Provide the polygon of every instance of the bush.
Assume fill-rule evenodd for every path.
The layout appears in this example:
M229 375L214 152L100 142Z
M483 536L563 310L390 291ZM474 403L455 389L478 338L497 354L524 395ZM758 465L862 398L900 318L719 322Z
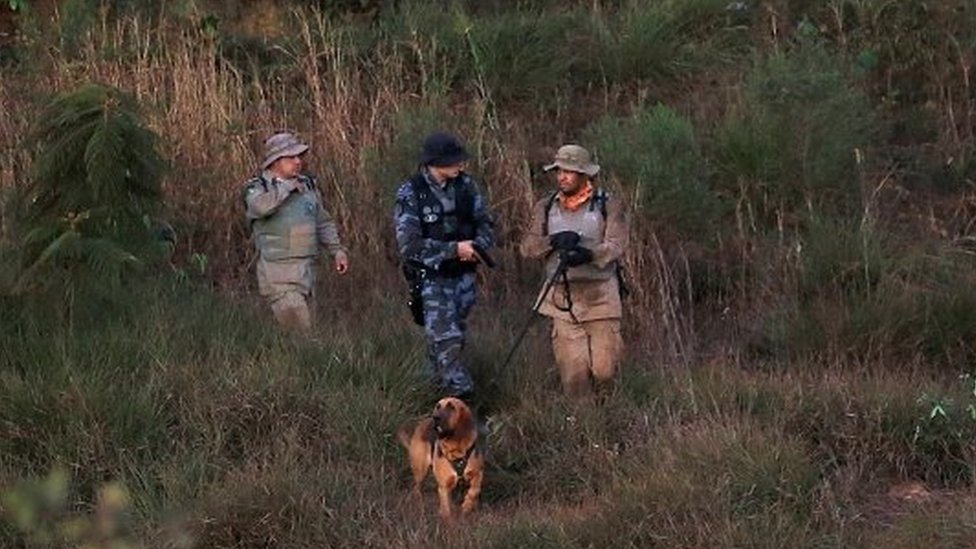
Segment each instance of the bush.
M849 360L895 360L906 363L919 362L943 371L965 371L976 356L976 349L969 335L976 329L976 300L971 293L973 265L969 258L950 249L907 249L880 242L873 234L862 235L867 229L849 221L839 224L820 220L814 223L810 235L802 241L798 293L792 297L785 297L777 306L770 308L761 322L760 336L750 343L752 352L792 358L809 357Z
M613 25L607 32L604 62L608 76L612 82L626 82L634 80L670 79L743 53L747 42L744 35L738 32L737 20L732 17L728 2L721 0L672 0L653 3L633 1L616 11Z
M585 130L584 140L591 145L606 173L620 179L625 188L637 197L639 209L660 229L672 227L684 237L700 238L707 233L720 211L720 204L709 192L706 182L705 164L690 122L666 106L657 105L637 111L632 117L604 117Z
M588 20L571 14L507 12L496 16L477 19L459 15L458 30L467 42L469 56L466 69L467 80L475 85L481 94L504 103L518 101L528 102L535 105L551 103L555 98L575 84L580 74L575 71L580 49L571 47L573 41L585 33Z
M872 144L874 123L870 108L863 97L837 68L837 58L827 54L819 44L801 43L785 53L777 53L760 63L747 79L745 103L726 119L718 134L717 153L723 191L747 201L765 228L776 227L785 216L789 220L803 219L810 213L851 217L861 212L861 186L854 153Z
M117 89L96 85L88 85L55 98L39 117L34 134L36 149L33 180L28 192L29 204L24 212L18 213L19 222L14 229L22 234L24 270L20 275L19 289L52 283L49 277L70 287L107 285L114 288L127 272L166 250L169 237L154 239L152 217L161 207L161 177L164 163L156 148L157 137L143 122L134 99Z
M460 136L457 128L452 125L445 126L445 121L452 121L451 113L440 101L434 100L425 103L406 105L393 115L391 141L379 150L370 150L366 152L366 163L372 171L371 180L379 182L388 189L387 199L392 206L396 186L417 171L419 164L419 158L423 142L427 135L435 131L448 131ZM471 151L469 143L464 143ZM463 143L467 141L461 137Z
M800 259L799 288L801 300L826 292L853 298L866 296L877 285L884 270L886 255L893 252L885 249L880 241L878 232L858 220L847 221L817 217L810 220L804 235L799 239L798 246Z
M417 80L417 93L422 97L444 97L464 82L464 73L470 60L468 55L469 49L464 37L457 29L458 17L456 12L435 1L422 0L404 4L384 15L379 24L379 32L386 36L388 41L396 45L407 63L405 74ZM378 59L378 65L382 66L386 60ZM381 53L387 50L377 49Z
M106 484L99 489L92 516L76 516L68 509L69 477L63 470L55 470L45 478L22 483L14 489L2 494L3 509L10 520L30 543L30 547L60 547L73 546L82 547L109 546L115 549L137 549L143 545L128 540L124 526L124 514L129 504L128 491L117 483Z
M804 541L809 527L804 517L809 516L817 474L797 440L773 435L743 424L724 426L696 424L673 429L658 436L653 446L647 448L646 458L637 460L628 467L603 497L604 505L601 511L572 530L578 547L643 546L679 547L754 545L757 533L771 546L781 546Z

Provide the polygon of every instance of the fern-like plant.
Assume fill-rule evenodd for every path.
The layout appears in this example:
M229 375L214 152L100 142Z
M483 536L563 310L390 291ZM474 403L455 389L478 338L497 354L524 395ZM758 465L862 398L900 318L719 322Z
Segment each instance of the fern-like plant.
M86 85L72 92L60 95L50 103L38 118L31 141L34 147L34 174L29 190L28 205L21 220L24 262L15 290L20 291L37 285L40 281L67 280L70 286L89 281L103 287L116 287L127 271L140 266L155 251L149 221L161 205L161 179L164 163L156 148L157 138L140 117L136 100L117 89L99 85Z

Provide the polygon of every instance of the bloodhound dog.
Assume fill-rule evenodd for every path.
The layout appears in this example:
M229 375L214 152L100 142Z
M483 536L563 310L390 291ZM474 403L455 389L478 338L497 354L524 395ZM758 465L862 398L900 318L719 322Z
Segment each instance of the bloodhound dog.
M400 441L407 450L414 482L413 492L420 499L422 483L431 469L436 482L440 516L446 520L452 517L451 496L456 489L466 489L461 506L462 512L466 514L475 509L482 486L484 467L484 457L479 447L476 420L470 408L460 398L446 397L437 402L431 415L423 419L410 431L409 427L401 428L397 433Z

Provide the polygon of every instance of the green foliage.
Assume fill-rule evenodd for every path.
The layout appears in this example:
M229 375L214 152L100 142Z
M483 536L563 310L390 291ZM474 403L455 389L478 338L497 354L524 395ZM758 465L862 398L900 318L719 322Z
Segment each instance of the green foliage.
M366 152L367 164L371 167L373 180L392 186L402 181L417 170L422 144L426 136L435 131L441 130L457 133L457 128L452 125L445 128L444 124L452 118L447 108L439 100L415 105L406 105L393 115L392 141L384 146L382 151L372 150Z
M476 19L459 14L457 22L458 30L467 41L469 47L468 80L474 82L485 94L498 101L529 101L536 104L549 102L561 91L572 85L580 49L586 44L574 44L573 40L585 34L587 19L576 17L574 13L560 14L537 13L531 14L511 10L489 18Z
M30 543L32 547L104 547L110 549L135 549L142 546L127 540L122 526L125 512L129 504L128 493L124 487L115 483L106 484L99 489L92 516L75 515L68 510L69 492L69 476L65 471L56 469L45 478L29 482L23 482L16 488L2 495L3 507L16 527Z
M408 3L385 15L380 28L391 35L417 65L415 71L419 77L423 95L442 96L461 88L473 91L483 99L505 103L550 103L571 81L579 50L586 47L588 20L574 11L556 14L516 10L507 10L489 15L474 15L462 5L456 4L447 9L439 2L424 1Z
M605 504L601 512L581 521L574 532L578 547L631 546L693 547L702 545L739 546L736 541L747 540L750 532L760 529L771 546L786 546L790 540L805 539L813 489L817 481L817 475L797 440L768 434L742 425L733 429L698 424L661 434L638 460L622 470L622 474L603 497ZM766 518L774 515L780 524L767 524Z
M419 506L404 504L409 476L402 451L391 438L397 427L427 412L434 396L422 390L420 339L408 324L394 324L378 309L352 326L330 317L314 342L288 340L264 320L197 287L173 287L163 282L132 289L126 307L67 331L56 317L26 308L24 298L6 298L0 306L0 408L2 465L20 473L70 462L77 494L95 493L106 478L117 478L128 487L132 513L151 546L173 546L173 529L190 540L180 547L284 544L290 546L411 545L443 536L433 516L434 501L429 492ZM482 511L491 520L477 521L451 539L462 546L598 547L629 542L636 546L754 546L762 544L808 546L828 528L809 519L822 504L839 513L830 484L820 481L848 463L864 463L864 476L892 470L960 484L960 458L972 449L965 436L948 449L913 440L916 425L935 440L944 434L940 425L923 423L928 404L915 401L922 392L959 403L950 414L964 410L968 396L930 384L892 383L874 386L855 376L831 386L820 373L778 377L721 366L680 373L631 367L618 391L599 407L577 407L553 395L559 390L543 338L526 348L520 382L502 385L486 434L489 462ZM509 341L509 321L481 329L482 362L491 362ZM16 545L22 537L0 531L0 544ZM187 518L185 527L167 522L175 511ZM359 334L383 331L385 338L362 339Z
M469 62L469 48L463 35L457 28L457 17L453 11L444 7L440 2L423 0L407 3L385 14L378 27L381 38L377 40L373 29L365 29L366 38L359 37L360 51L368 58L378 52L386 52L384 48L377 48L376 44L389 43L397 47L409 64L409 72L417 82L418 92L423 98L443 98L452 90L460 86L463 81L462 73Z
M474 403L493 412L486 426L489 461L483 513L457 530L437 524L429 491L421 505L404 504L409 472L391 434L400 424L427 412L434 397L421 373L422 341L395 299L360 289L330 305L314 341L291 341L264 319L208 293L199 279L236 270L241 255L192 243L182 270L148 284L125 275L148 260L142 246L160 198L138 187L153 175L128 178L146 153L124 162L114 153L140 142L104 125L118 110L111 100L56 127L45 146L75 149L37 159L38 173L54 173L22 197L5 189L2 264L23 266L19 278L0 271L0 481L28 476L60 464L72 468L71 502L88 502L108 477L125 481L138 524L153 546L176 547L164 532L176 511L189 524L187 546L699 547L960 546L972 537L973 499L961 490L946 491L936 505L888 514L879 534L872 505L889 477L920 478L952 489L970 486L975 448L971 379L957 380L976 361L975 265L964 251L918 237L931 223L965 239L972 215L967 189L972 178L971 93L964 79L975 28L970 0L930 2L775 0L771 2L579 0L402 1L373 12L374 0L308 1L330 12L311 50L287 24L280 38L234 36L226 11L202 19L181 0L181 20L117 27L111 18L133 6L171 13L143 0L73 1L60 10L62 30L36 43L35 67L61 70L27 75L28 60L0 88L13 107L4 111L1 173L18 186L27 163L16 153L29 111L20 91L42 82L64 85L92 71L121 80L131 77L160 104L152 127L176 128L194 116L304 125L318 142L384 144L361 155L336 154L336 169L356 197L343 221L349 231L384 229L390 186L412 171L423 135L441 127L468 137L473 152L496 138L500 147L475 154L498 191L498 218L519 224L525 211L518 180L543 147L580 134L639 209L638 244L650 229L696 244L715 235L713 246L687 261L695 297L688 305L689 339L702 341L698 351L667 364L653 352L659 319L638 306L626 324L629 353L615 391L602 406L582 411L561 399L545 330L537 325L509 372L497 372L529 292L509 271L490 272L465 353L480 388ZM219 71L243 69L211 96L228 102L188 106L177 65L196 52L207 65ZM349 133L324 136L320 119L296 119L310 78L321 78L327 113L348 115ZM633 256L637 306L653 300L659 273L639 249ZM185 210L211 229L227 220L220 200ZM384 284L382 246L361 251L368 280ZM876 139L874 113L858 89L875 100L894 130L888 143ZM82 285L118 286L119 301L107 305L79 291ZM191 132L172 137L179 155L209 146ZM0 545L16 547L30 543L12 524L0 527ZM10 295L61 280L63 293ZM736 64L749 59L747 34L756 40L751 74L739 74ZM739 334L759 331L751 353L738 353ZM224 177L239 171L217 156L213 172ZM516 232L502 234L501 260L511 253ZM867 201L861 190L883 178L887 184ZM3 509L47 508L31 499ZM73 300L70 324L60 313L67 296ZM869 163L855 165L854 150L868 151ZM496 115L488 137L481 123ZM720 215L735 202L737 218Z
M950 393L938 395L922 394L917 401L918 405L915 428L912 437L912 445L914 453L929 463L935 462L939 466L930 468L939 472L938 481L946 483L966 482L972 478L974 471L971 464L972 454L969 443L976 434L976 388L973 383L971 374L960 375L959 387Z
M83 277L91 275L95 282L118 284L126 272L162 250L161 242L153 240L150 216L159 210L161 202L160 184L163 162L156 149L156 136L145 127L133 99L116 89L95 85L87 85L73 92L63 94L50 103L38 119L33 136L35 146L34 177L28 192L30 200L25 212L19 214L18 230L22 233L25 270L21 273L18 289L23 290L50 274Z
M585 131L585 141L590 144L605 171L621 180L625 188L635 193L640 208L658 228L672 227L686 237L701 237L715 220L719 211L719 203L710 193L706 183L705 164L691 123L664 104L638 110L632 117L606 117L597 121Z
M615 17L605 39L607 46L603 52L605 69L612 82L622 83L634 80L669 79L742 53L747 42L735 20L730 17L729 3L722 0L671 0L651 3L638 1L627 2L625 6L614 11Z
M745 105L726 120L718 135L718 162L726 192L747 200L766 227L773 227L783 215L803 218L811 211L850 216L860 213L861 184L856 163L856 151L872 144L874 123L871 110L864 98L837 68L837 60L828 55L818 44L802 42L787 53L777 53L760 63L748 78Z
M860 221L837 220L817 217L812 219L798 245L800 260L800 291L801 298L824 292L839 292L843 295L853 297L867 294L878 282L885 267L885 255L890 252L884 249L877 232Z
M878 235L856 222L813 222L810 231L799 247L800 265L797 294L783 299L777 306L768 308L759 328L760 335L749 343L752 353L795 359L802 357L866 361L883 357L908 361L921 359L928 366L945 371L965 370L976 356L976 349L969 336L976 328L976 301L969 289L973 284L973 261L952 248L916 249L881 241Z
M141 222L142 216L159 206L161 173L163 162L156 149L157 136L145 126L134 99L117 89L99 85L86 85L74 91L62 94L53 100L39 116L33 136L36 148L34 193L37 203L32 214L37 216L56 215L72 212L93 211L90 223L103 227L118 225L128 228Z
M849 51L868 61L864 66L869 70L883 76L880 92L885 95L886 101L896 104L919 104L932 99L937 92L928 80L932 70L942 70L942 63L954 63L959 53L976 44L976 35L973 24L976 19L970 0L950 0L938 2L926 2L918 0L891 2L880 0L847 0L837 3L833 10L821 5L807 12L818 24L830 21L838 26L830 38L843 42Z

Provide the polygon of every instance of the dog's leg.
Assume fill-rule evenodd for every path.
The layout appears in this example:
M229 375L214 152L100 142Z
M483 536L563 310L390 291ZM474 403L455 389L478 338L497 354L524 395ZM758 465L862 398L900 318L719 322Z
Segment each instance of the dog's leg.
M412 452L411 459L411 465L413 480L413 493L418 502L422 500L422 495L421 491L422 485L430 469L430 464L429 459L424 452Z
M439 483L437 488L439 501L439 513L442 519L449 520L451 519L451 509L450 496L456 482L453 482L448 485Z
M422 502L422 495L421 490L423 483L431 469L431 459L429 446L421 436L416 434L408 443L408 453L413 480L413 495L418 505Z
M476 468L466 468L465 477L467 481L468 488L461 506L462 513L467 514L474 510L477 505L482 486L483 472L480 467Z
M434 474L437 481L437 488L439 504L439 513L442 519L449 520L452 518L452 511L451 496L457 486L458 481L458 477L447 461L443 459L439 459L435 464L434 469Z

